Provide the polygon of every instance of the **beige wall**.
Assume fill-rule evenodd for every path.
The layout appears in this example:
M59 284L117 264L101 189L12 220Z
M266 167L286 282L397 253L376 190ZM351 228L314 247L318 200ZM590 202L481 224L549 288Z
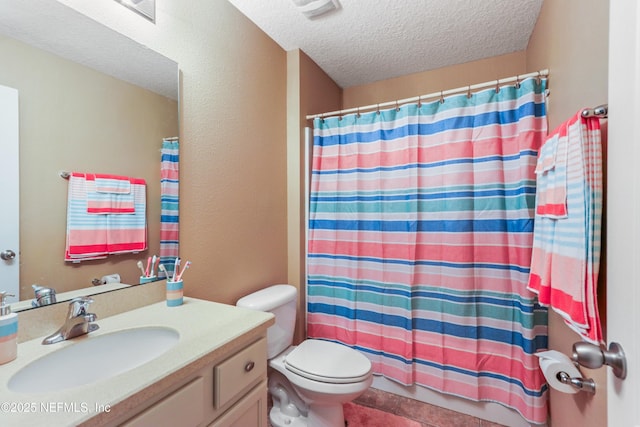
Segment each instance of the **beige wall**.
M287 107L288 147L287 151L288 165L288 253L288 282L299 288L299 313L295 338L299 341L306 337L305 313L306 309L306 291L304 286L306 282L305 255L305 196L304 191L305 169L304 164L307 152L304 142L304 126L312 126L311 122L306 120L306 115L311 113L339 109L342 101L342 89L312 60L301 50L294 50L287 53L287 92L288 100Z
M412 74L405 76L344 89L343 109L351 108L418 96L433 93L443 90L456 88L524 73L526 68L526 55L524 51L466 63L449 67Z
M550 68L549 86L551 93L548 105L549 128L553 129L583 107L592 107L608 102L608 32L609 2L600 0L546 0L543 6L527 50L527 70L532 71L542 68ZM581 367L584 376L593 378L596 382L597 395L581 393L570 395L551 390L551 416L554 427L575 426L598 427L607 425L607 396L606 369L590 370ZM570 356L572 344L581 339L566 326L558 315L550 311L549 328L549 346ZM604 293L605 287L602 280L599 286L602 297L599 302L601 315L605 315ZM601 279L605 276L601 269Z
M85 172L107 173L144 178L147 182L149 254L158 253L160 209L159 202L160 186L159 153L163 137L178 136L178 113L177 102L8 38L0 36L0 57L4 58L0 71L0 84L19 89L20 141L20 291L21 299L33 298L32 283L52 286L59 292L90 286L92 278L118 272L125 283L138 283L139 273L135 262L148 254L114 256L104 260L73 264L64 262L66 219L67 182L58 176L61 170Z
M185 277L185 293L190 296L233 304L243 295L275 283L287 283L287 152L286 129L286 53L271 39L226 1L214 1L214 7L208 2L188 7L190 30L184 36L184 50L168 56L177 58L183 73L182 109L181 182L180 253L183 258L192 260L193 266Z

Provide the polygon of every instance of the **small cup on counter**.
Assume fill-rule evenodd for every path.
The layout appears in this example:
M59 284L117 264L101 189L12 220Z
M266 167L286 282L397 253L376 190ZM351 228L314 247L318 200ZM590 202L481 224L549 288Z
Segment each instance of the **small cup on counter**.
M166 285L166 302L167 306L172 307L178 306L183 304L183 281L171 281L167 280Z

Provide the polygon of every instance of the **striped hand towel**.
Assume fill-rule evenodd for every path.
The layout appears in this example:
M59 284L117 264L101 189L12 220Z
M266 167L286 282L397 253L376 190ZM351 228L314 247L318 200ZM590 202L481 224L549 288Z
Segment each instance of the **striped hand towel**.
M132 186L131 179L128 177L113 175L86 174L87 202L87 212L91 214L130 214L135 212L134 194L132 191Z
M567 138L560 138L558 134L553 134L545 143L541 149L535 171L537 179L536 194L536 213L542 216L553 218L566 218L567 214Z
M599 269L603 186L602 179L602 151L599 118L583 118L580 112L552 132L543 147L538 162L543 164L548 157L544 154L546 144L555 144L559 150L566 145L566 171L559 168L557 152L554 170L548 169L537 174L537 185L543 195L536 203L536 210L531 268L528 288L537 293L541 304L549 306L561 315L567 324L587 341L598 344L603 340L597 302L597 286ZM566 215L558 215L559 198L554 199L560 192L549 191L559 186L566 188Z

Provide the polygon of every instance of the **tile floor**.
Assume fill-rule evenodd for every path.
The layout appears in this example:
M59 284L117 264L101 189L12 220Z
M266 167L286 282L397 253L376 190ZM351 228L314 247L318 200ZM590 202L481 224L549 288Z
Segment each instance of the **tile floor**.
M503 427L500 425L471 416L446 409L380 390L372 388L353 402L344 405L345 427Z
M362 427L377 426L377 424L357 424L360 416L357 412L371 410L374 416L380 416L380 412L394 415L393 424L380 424L380 426L391 427L502 427L498 424L494 423L471 416L394 394L371 388L352 403L356 407L352 408L345 407L345 415L351 413L354 418L353 423L349 423L347 427ZM350 417L346 416L348 422Z

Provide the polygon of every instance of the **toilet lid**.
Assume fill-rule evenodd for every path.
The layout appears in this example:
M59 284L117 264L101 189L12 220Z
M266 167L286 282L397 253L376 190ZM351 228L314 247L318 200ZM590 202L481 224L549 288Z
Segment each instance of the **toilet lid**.
M344 345L332 342L312 339L307 339L286 355L284 362L287 369L303 377L314 380L331 383L352 383L364 380L370 375L371 364L368 358L359 352Z

